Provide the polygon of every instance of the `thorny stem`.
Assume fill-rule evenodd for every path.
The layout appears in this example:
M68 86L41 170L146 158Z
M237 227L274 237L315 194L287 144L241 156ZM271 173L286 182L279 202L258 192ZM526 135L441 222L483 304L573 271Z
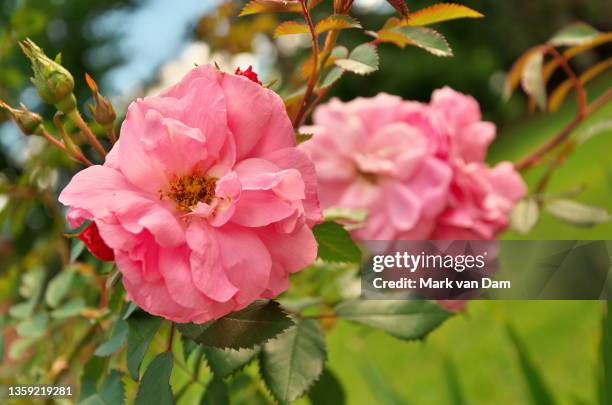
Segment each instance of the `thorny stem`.
M293 123L294 128L297 129L302 124L308 104L312 96L318 78L319 50L318 38L310 13L306 4L306 0L299 0L302 10L303 16L308 26L311 35L313 56L313 66L311 74L308 81L307 88Z
M82 117L78 110L75 109L68 113L68 117L73 121L82 132L88 141L92 146L103 158L106 156L106 152L104 148L98 140Z
M168 352L172 352L173 338L174 338L175 330L175 323L173 322L171 322L171 329L170 327L168 342L166 350Z
M605 93L598 98L585 108L584 114L579 114L565 127L555 136L535 150L532 154L515 163L515 168L522 171L532 167L539 163L543 156L544 155L565 141L578 126L588 117L612 100L612 89L608 89Z
M61 118L62 113L57 112L53 119L54 124L58 130L63 139L65 149L68 155L72 158L82 163L87 166L94 165L83 154L81 150L76 146L72 140L65 131Z
M66 148L64 144L59 140L53 136L45 129L41 127L40 134L50 143L60 149L66 152Z

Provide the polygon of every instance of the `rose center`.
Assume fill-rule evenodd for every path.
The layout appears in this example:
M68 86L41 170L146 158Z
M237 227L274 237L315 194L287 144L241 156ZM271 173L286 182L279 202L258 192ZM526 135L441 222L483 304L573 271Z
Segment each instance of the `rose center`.
M160 199L166 197L172 199L176 204L177 208L181 211L190 211L200 202L210 204L215 196L216 178L211 178L196 174L178 177L171 181L166 191L160 191Z

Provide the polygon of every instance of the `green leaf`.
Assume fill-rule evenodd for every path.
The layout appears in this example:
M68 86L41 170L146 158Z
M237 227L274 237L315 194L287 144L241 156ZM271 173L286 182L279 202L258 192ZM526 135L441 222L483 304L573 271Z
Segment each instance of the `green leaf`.
M547 93L543 73L543 65L544 57L542 52L535 52L529 56L525 63L522 73L521 83L524 90L528 95L534 98L538 106L543 110L545 110L547 105Z
M327 221L317 225L313 229L314 234L319 246L318 249L318 257L329 262L341 262L360 263L361 259L361 251L353 241L347 231L339 224L331 221Z
M30 300L16 304L10 307L8 312L11 317L18 319L25 319L31 316L33 310L35 305L36 304L34 300Z
M511 326L508 326L507 331L509 337L517 353L522 373L529 391L531 402L534 405L554 405L555 403L551 393L540 374L539 370L535 366L522 341Z
M156 317L150 316L142 314L143 315L130 317L127 321L128 326L127 349L127 364L131 377L135 380L139 380L139 370L144 356L163 319Z
M105 404L112 405L121 405L125 403L125 390L124 385L122 381L122 373L116 370L111 370L104 380L100 389L99 395L103 400Z
M600 387L601 405L612 405L612 323L612 301L606 301L605 304L604 315L602 319L602 336L600 346L601 363L600 372Z
M434 302L413 300L405 301L396 301L386 300L382 301L366 300L351 300L339 304L336 308L336 314L341 318L357 322L376 328L381 329L398 338L410 340L415 339L422 339L452 315Z
M537 201L533 198L525 198L518 203L513 210L510 219L510 227L521 234L526 234L537 224L539 217L539 207Z
M222 378L228 377L244 367L259 353L260 349L259 347L252 349L242 349L238 350L230 349L220 349L212 347L207 347L205 350L207 361L210 368L215 375Z
M79 315L81 310L85 308L85 301L79 297L70 300L51 312L51 317L54 319L63 319L78 315Z
M183 335L205 346L211 346L219 348L230 348L234 349L247 348L252 348L267 341L291 326L293 322L275 301L258 300L242 310L229 314L215 321L200 325L192 324L176 324Z
M589 125L578 133L575 138L577 143L580 144L584 143L596 136L603 134L612 134L612 119L604 119L595 122Z
M324 89L330 87L342 77L344 71L340 68L338 67L334 67L329 70L329 71L324 77L320 84L319 88Z
M173 363L172 353L168 352L164 352L157 355L151 362L147 368L139 385L134 404L137 405L149 405L153 404L160 405L174 404L174 400L171 387L169 382L172 371Z
M549 41L550 44L556 46L572 46L585 44L597 38L601 33L590 25L583 23L574 23L556 33Z
M85 245L81 240L74 238L76 239L72 239L72 246L70 256L70 262L73 263L75 262L85 249Z
M453 52L444 36L433 29L415 26L400 26L379 32L379 36L382 40L394 43L402 48L408 45L419 47L436 56L447 57L452 56Z
M459 4L445 3L439 3L427 8L411 13L405 21L405 24L409 25L418 26L429 25L441 22L465 18L480 18L485 17L481 13L465 6Z
M600 207L591 206L570 200L552 200L545 203L544 208L546 211L557 218L575 225L588 227L591 226L612 221L612 214L604 208Z
M357 46L351 53L347 59L337 59L334 63L342 69L358 74L363 75L371 74L379 69L379 57L375 46L368 43Z
M332 30L338 30L356 28L362 28L362 27L358 20L348 16L342 15L332 15L317 22L315 27L315 31L319 34Z
M127 337L128 331L128 325L126 321L120 318L118 318L114 325L111 335L108 341L107 341L102 344L95 350L94 355L102 357L111 355L117 351L125 342Z
M209 382L201 399L200 405L229 405L229 395L227 386L221 378L215 377Z
M302 34L306 34L310 33L309 29L307 25L301 22L293 21L285 21L277 26L272 35L276 38L287 35Z
M313 405L342 405L346 403L345 392L340 382L337 378L328 368L325 367L319 379L309 391L308 394L310 401Z
M70 290L71 285L73 280L76 273L70 269L67 269L62 271L51 280L46 290L45 299L48 305L53 308L57 307Z
M452 360L448 356L445 360L445 369L447 382L452 405L465 405L468 403L465 398L459 379L456 367Z
M315 320L299 320L296 325L281 335L265 344L261 356L261 372L266 384L275 398L281 403L288 403L303 395L321 375L326 357L325 341L319 326Z
M43 335L47 327L49 319L47 312L41 312L37 314L32 318L24 320L17 324L16 329L19 336L29 338L34 338L39 337Z

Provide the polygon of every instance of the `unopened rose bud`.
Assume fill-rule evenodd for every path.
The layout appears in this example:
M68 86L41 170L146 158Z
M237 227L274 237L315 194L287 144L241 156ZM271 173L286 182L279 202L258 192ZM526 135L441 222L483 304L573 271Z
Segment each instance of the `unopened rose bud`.
M76 100L73 94L74 86L74 81L73 77L68 70L63 67L58 61L51 60L30 38L19 42L21 48L24 53L31 61L34 77L31 79L43 101L50 104L54 104L59 110L66 113L76 109Z
M7 104L0 100L0 109L5 109L9 113L20 129L25 135L35 134L38 132L43 121L42 117L38 114L30 111L24 106L20 109L16 109L11 107Z
M85 79L93 94L95 105L87 105L95 121L105 127L113 125L116 118L116 113L110 101L99 93L97 85L93 79L86 73Z

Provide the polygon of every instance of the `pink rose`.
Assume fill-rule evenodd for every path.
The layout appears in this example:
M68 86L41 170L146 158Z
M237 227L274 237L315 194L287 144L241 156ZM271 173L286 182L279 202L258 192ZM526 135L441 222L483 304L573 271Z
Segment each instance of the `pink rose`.
M312 139L299 146L314 160L319 180L319 195L323 207L365 208L370 212L366 224L352 233L356 240L445 239L489 239L505 228L511 208L526 192L525 184L509 163L502 163L492 169L484 163L487 148L495 136L494 124L482 121L478 103L472 98L446 88L435 92L430 104L405 101L398 97L383 94L367 99L362 98L345 103L335 99L316 109L313 126L303 128L302 132L313 133Z
M278 95L243 76L223 73L210 66L203 66L192 70L185 78L159 96L137 100L131 105L121 130L121 137L109 154L104 165L93 166L77 173L60 195L60 201L70 207L68 219L72 227L93 219L103 241L112 249L129 298L146 311L179 322L205 322L245 307L256 299L274 297L288 288L288 274L301 270L315 260L318 247L310 228L322 218L317 198L315 169L305 153L296 148L293 130L282 101Z
M334 100L318 108L314 115L314 125L301 130L315 135L301 146L314 161L319 181L319 191L322 205L326 207L368 208L369 216L365 226L353 232L353 236L359 240L423 239L431 233L437 217L446 206L448 187L452 174L448 165L433 155L427 134L417 125L413 124L427 107L403 102L399 97L383 94L371 99L360 98L347 103Z

